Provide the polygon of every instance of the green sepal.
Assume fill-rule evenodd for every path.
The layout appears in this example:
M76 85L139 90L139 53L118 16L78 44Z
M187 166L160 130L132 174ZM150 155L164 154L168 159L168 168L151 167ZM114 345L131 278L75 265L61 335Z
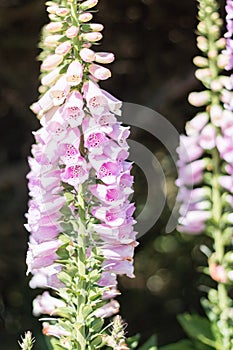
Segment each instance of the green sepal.
M103 340L101 336L99 335L96 336L96 334L94 340L92 340L90 346L91 344L91 349L98 348L103 344Z
M89 23L84 23L86 24L82 24L81 28L82 26L82 31L85 32L92 32L93 30L90 25Z
M216 346L216 340L213 334L211 327L210 321L206 318L200 316L196 314L191 315L186 313L182 315L178 315L178 320L181 325L185 331L191 338L196 339L202 343L214 348L215 350Z
M69 253L66 248L67 248L68 244L69 243L66 243L64 244L57 249L56 254L62 259L60 260L65 260L69 259Z
M62 282L67 286L71 285L72 284L72 280L71 276L67 273L63 271L61 271L58 275L58 279Z
M84 319L87 319L90 314L91 314L93 310L91 306L89 305L85 305L82 310L82 312Z
M48 339L50 340L50 344L51 344L53 350L68 350L67 348L61 345L59 340L55 338L50 338L52 339Z
M157 343L157 337L154 335L150 337L138 350L156 350L158 349L156 345Z
M61 222L60 225L64 232L69 233L71 233L73 230L73 225L69 222Z
M104 320L101 318L95 318L91 324L90 325L90 332L95 333L96 333L100 332L104 324Z
M131 349L136 349L138 345L140 339L140 335L139 333L137 334L133 335L135 336L129 337L127 338L126 341L127 346Z
M61 308L56 308L56 311L58 315L64 318L70 319L70 317L73 313L74 310L70 307L59 307Z
M60 209L60 213L64 215L65 217L69 217L72 213L69 207L67 206L69 205L65 205Z
M159 350L196 350L196 349L190 340L181 340L181 341L171 344L160 347Z

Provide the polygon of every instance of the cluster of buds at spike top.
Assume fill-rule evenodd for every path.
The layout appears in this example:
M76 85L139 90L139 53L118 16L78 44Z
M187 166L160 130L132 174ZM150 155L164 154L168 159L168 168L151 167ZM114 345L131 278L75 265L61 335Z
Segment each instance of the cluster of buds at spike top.
M27 258L28 272L33 275L29 285L33 288L54 288L62 300L53 297L47 292L34 300L34 314L46 313L59 316L68 301L59 292L65 289L68 282L70 290L78 288L74 284L79 280L92 281L93 266L99 266L98 278L94 278L94 285L91 297L94 301L94 290L98 295L96 304L86 314L101 318L108 317L118 312L119 305L113 298L120 293L117 289L117 275L125 274L130 277L134 277L133 259L134 249L137 246L133 215L135 208L128 198L132 193L133 178L130 173L132 165L127 159L129 154L127 140L130 129L121 125L117 118L121 113L121 102L98 86L98 80L105 79L111 75L107 69L94 63L110 63L115 59L112 53L95 52L90 49L92 43L101 38L102 25L86 23L93 18L90 10L99 1L89 0L83 2L63 1L62 5L49 1L48 10L51 21L44 29L42 73L42 85L47 89L37 102L33 104L32 109L40 120L42 127L34 133L36 144L32 146L32 157L28 158L31 170L28 175L30 195L29 210L26 216L28 220L26 227L30 233L30 240ZM49 325L45 323L44 333L54 335L58 329L57 338L62 334L66 338L68 327L61 324ZM65 268L72 272L71 281ZM72 268L72 263L77 264L78 269ZM78 261L74 261L76 252ZM90 283L87 288L91 292ZM99 253L99 265L97 256Z
M196 77L202 82L206 90L199 92L194 92L189 95L189 102L196 107L201 107L206 106L205 111L199 113L190 121L186 125L186 132L187 136L181 136L180 145L178 149L179 159L178 165L179 171L179 176L176 182L180 189L178 197L181 203L179 224L178 229L181 232L196 234L211 230L211 222L213 219L213 201L216 200L213 196L213 181L216 177L216 184L220 189L221 199L225 215L221 218L223 230L228 230L228 225L232 224L231 214L233 201L232 198L233 189L232 182L232 164L233 130L232 125L233 115L231 111L225 109L221 102L222 96L222 91L229 80L229 77L219 74L222 68L219 64L219 52L223 50L220 34L220 27L221 23L215 2L200 1L199 15L200 21L198 28L200 35L198 39L199 48L203 51L205 57L199 56L194 59L194 63L198 66L196 73ZM202 41L207 46L200 45ZM223 175L219 174L223 169ZM212 30L214 25L215 31Z
M233 5L232 0L226 0L226 24L227 32L225 33L226 43L226 49L224 53L228 56L229 61L226 67L227 70L231 70L233 67L233 41L232 37L233 33Z
M41 68L41 84L39 91L43 94L42 98L30 107L40 117L53 106L61 105L65 100L70 87L77 86L90 79L96 82L100 80L105 80L111 77L111 70L101 65L112 63L115 59L113 54L109 52L96 52L91 49L92 45L98 43L102 38L103 25L96 23L88 23L93 18L92 9L98 2L97 0L89 1L90 0L78 3L69 1L64 1L62 5L52 1L47 1L47 11L49 12L50 22L43 29L42 39L40 46L43 50L39 56L42 61ZM59 88L63 86L62 90Z

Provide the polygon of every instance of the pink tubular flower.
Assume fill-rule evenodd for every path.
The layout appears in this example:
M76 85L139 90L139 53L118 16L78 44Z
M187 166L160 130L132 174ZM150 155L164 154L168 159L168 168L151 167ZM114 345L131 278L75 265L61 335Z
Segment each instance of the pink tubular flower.
M56 315L56 308L63 307L65 306L65 303L59 299L51 296L49 293L50 292L45 291L42 295L40 295L34 299L33 304L33 314L36 316L38 316L42 314Z
M113 300L103 306L99 308L95 311L95 316L98 317L104 318L109 317L119 312L119 303L115 300Z
M62 336L69 336L70 334L71 333L65 330L65 329L60 326L54 325L52 325L46 322L44 322L43 325L43 334L49 336L53 336L57 338L60 338Z

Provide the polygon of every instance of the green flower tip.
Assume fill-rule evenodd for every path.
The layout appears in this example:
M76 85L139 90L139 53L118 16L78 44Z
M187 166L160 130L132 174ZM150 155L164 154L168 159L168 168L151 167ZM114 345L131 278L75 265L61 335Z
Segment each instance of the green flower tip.
M21 337L22 342L19 341L18 343L19 343L21 349L24 350L31 350L35 341L36 340L32 337L32 333L30 331L26 331L28 332L25 332L24 337Z

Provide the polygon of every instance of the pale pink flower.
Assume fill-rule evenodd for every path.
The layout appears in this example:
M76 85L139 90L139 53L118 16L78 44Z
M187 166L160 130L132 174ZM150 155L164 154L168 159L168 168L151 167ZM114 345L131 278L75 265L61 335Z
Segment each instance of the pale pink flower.
M45 291L42 295L37 296L33 301L33 312L34 316L38 316L42 314L56 315L56 308L65 307L65 303L62 300L51 296L49 292Z
M115 300L111 300L110 302L101 307L96 310L95 310L94 314L96 317L105 318L109 317L119 312L119 303Z
M72 86L76 86L80 84L82 80L83 72L83 67L81 63L78 61L76 60L71 62L67 70L66 77L66 78L68 85Z
M46 322L44 322L43 325L43 331L42 329L43 334L49 336L53 336L59 338L62 336L69 336L70 334L71 333L65 330L65 329L60 326L56 325L52 325Z

